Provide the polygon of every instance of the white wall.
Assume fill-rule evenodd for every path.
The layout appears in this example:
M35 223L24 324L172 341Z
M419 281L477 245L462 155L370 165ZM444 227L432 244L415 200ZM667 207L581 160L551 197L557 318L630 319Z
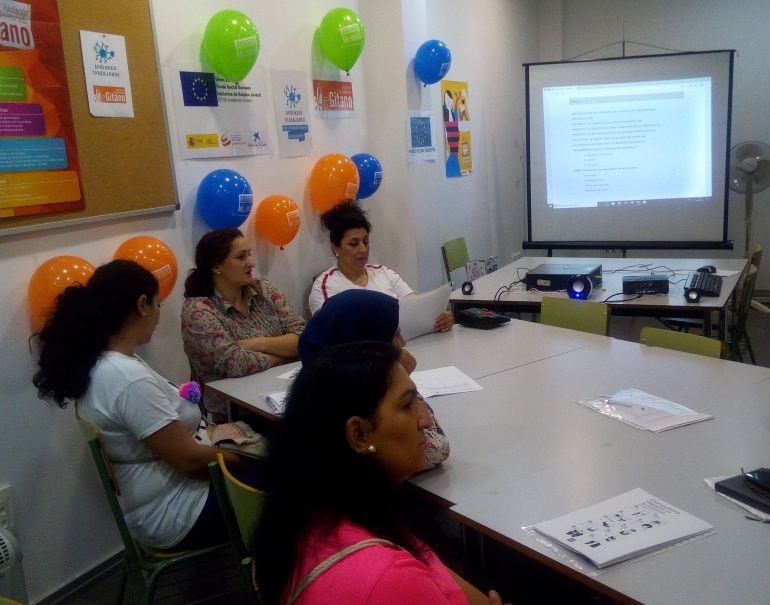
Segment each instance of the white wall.
M152 342L140 353L169 379L185 380L187 368L178 328L183 276L190 267L195 243L206 230L194 213L195 192L202 177L217 168L233 168L250 180L256 202L273 193L285 193L300 205L303 222L298 236L283 252L256 240L251 220L243 225L258 257L257 270L280 285L293 305L303 308L312 275L331 264L327 235L322 232L306 194L309 173L316 160L325 153L373 153L384 165L384 180L377 194L363 202L374 222L372 257L397 269L414 288L425 289L443 281L438 245L456 234L467 235L472 255L507 254L518 248L524 233L523 194L523 100L520 63L537 59L535 1L479 0L470 8L458 1L362 0L345 4L358 12L368 31L364 54L351 71L357 110L355 118L340 120L312 119L313 154L306 158L251 157L222 160L179 160L171 117L176 182L182 208L176 213L97 223L4 237L0 242L0 359L0 407L4 421L0 452L0 482L13 484L18 528L30 601L39 601L120 550L120 542L70 410L61 410L38 399L31 383L35 360L28 347L27 282L37 265L61 253L83 257L96 265L109 261L119 244L135 234L154 235L168 244L176 254L180 276L174 291L165 303L160 323ZM443 37L453 52L452 78L468 81L474 110L474 174L466 179L447 181L443 175L443 157L435 165L409 166L406 161L406 129L407 93L414 93L414 77L409 63L418 44L429 37ZM277 3L232 0L226 7L244 11L254 20L260 33L261 49L257 65L266 68L313 70L312 35L325 12L340 5L330 0L287 0ZM196 59L207 18L224 6L215 0L151 0L156 19L157 47L164 79L169 77L166 68L177 60ZM440 127L440 104L436 86L416 92L424 109L434 109ZM415 31L412 22L414 10L421 11L421 31ZM495 51L484 50L492 39Z
M471 259L499 255L501 262L509 261L512 254L519 250L526 231L525 197L524 104L523 62L537 60L537 3L500 0L470 3L459 0L439 0L417 1L403 0L406 57L411 58L421 43L434 37L445 42L452 52L452 66L445 79L467 82L471 117L473 170L470 176L453 179L446 179L443 152L443 125L440 112L436 114L435 140L439 143L439 160L434 164L415 164L410 167L411 194L414 206L420 287L427 290L444 282L440 246L444 241L461 236L465 237ZM409 110L441 108L440 84L419 88L409 97Z

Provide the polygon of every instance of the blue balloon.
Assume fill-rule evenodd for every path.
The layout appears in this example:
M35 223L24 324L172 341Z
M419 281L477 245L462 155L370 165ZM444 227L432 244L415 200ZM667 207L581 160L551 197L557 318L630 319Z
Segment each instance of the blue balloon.
M435 83L444 78L448 72L451 66L451 53L447 46L441 41L433 39L425 42L418 48L414 62L414 68L417 78L426 85Z
M199 215L210 228L215 229L226 227L239 227L246 219L251 211L253 200L252 190L248 182L242 175L235 171L227 169L219 169L211 172L201 180L197 193L197 207Z
M382 167L377 158L369 154L363 153L353 155L350 158L356 166L359 174L359 186L357 199L364 199L369 197L376 192L380 185L382 178Z

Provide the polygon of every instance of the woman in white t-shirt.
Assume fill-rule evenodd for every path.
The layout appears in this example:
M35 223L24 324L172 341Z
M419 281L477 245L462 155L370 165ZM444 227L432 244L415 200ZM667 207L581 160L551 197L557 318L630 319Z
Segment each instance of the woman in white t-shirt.
M135 355L136 348L149 342L158 322L161 306L156 277L133 261L115 260L98 268L86 285L69 286L57 300L52 314L38 337L40 344L39 368L33 379L41 397L53 400L62 407L76 400L79 416L99 427L121 491L119 500L132 535L143 545L161 549L193 547L222 542L226 529L208 478L208 463L216 458L218 449L211 444L198 406L180 397L177 390ZM240 458L232 452L223 452L226 462L238 466Z
M309 298L310 312L315 313L330 296L349 289L358 288L377 291L400 299L415 293L396 272L381 264L369 264L369 239L371 225L365 212L352 201L346 201L325 212L321 217L322 224L329 232L332 251L337 260L336 264L322 273L315 279ZM450 311L444 311L436 318L434 329L438 331L449 331L453 324L453 317Z

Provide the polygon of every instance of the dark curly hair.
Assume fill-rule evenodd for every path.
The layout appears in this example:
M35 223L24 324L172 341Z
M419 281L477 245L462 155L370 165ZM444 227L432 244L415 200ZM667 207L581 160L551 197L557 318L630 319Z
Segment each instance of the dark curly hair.
M368 234L371 230L371 225L366 212L362 209L352 200L347 200L322 214L320 218L323 226L328 230L331 243L338 247L346 231L356 228L364 228Z
M409 513L402 504L401 490L372 457L355 453L346 439L346 422L352 415L376 421L376 410L390 385L394 368L399 361L399 353L392 343L361 341L333 346L322 350L305 363L290 388L285 412L270 443L267 473L267 502L253 541L258 586L269 603L278 602L286 588L297 560L298 548L311 530L332 531L341 520L348 520L363 527L376 536L390 540L423 559L422 549L407 529Z
M76 400L85 394L90 384L90 373L100 355L106 348L110 337L117 333L136 310L136 303L143 294L150 301L158 294L159 284L153 274L133 261L125 260L115 260L97 268L86 285L78 284L69 286L57 298L52 312L41 332L36 336L40 344L39 368L33 378L33 383L38 390L40 397L53 400L64 408L70 400Z
M238 228L221 228L206 233L197 244L195 252L195 268L191 269L185 282L184 298L195 297L208 297L214 295L214 287L212 273L213 267L226 259L230 251L232 241L244 235Z

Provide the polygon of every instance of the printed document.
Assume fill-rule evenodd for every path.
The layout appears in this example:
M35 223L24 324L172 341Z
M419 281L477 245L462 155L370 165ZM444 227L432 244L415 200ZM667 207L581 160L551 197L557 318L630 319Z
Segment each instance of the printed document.
M589 507L534 525L536 531L552 539L562 546L584 556L600 568L639 556L712 530L712 525L638 488Z

